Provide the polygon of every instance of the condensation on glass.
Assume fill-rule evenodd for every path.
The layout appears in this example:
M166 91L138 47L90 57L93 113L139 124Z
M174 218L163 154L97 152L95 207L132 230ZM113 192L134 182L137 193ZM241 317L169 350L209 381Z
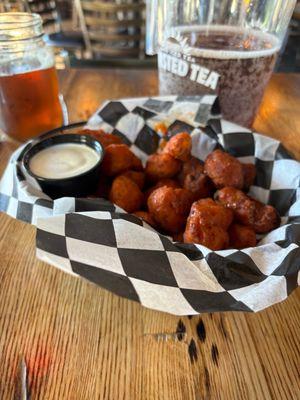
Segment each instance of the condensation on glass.
M222 111L225 118L247 126L251 126L262 98L265 87L272 73L295 4L295 0L170 0L147 0L147 24L146 53L151 54L158 54L160 93L164 95L168 94L185 95L218 94Z

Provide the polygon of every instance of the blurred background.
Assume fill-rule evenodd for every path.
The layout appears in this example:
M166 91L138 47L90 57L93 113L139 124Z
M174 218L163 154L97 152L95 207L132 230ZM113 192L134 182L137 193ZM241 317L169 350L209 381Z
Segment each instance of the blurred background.
M93 67L98 68L110 66L129 68L139 67L151 68L156 66L156 59L145 55L144 47L145 31L145 0L0 0L0 12L17 11L35 12L41 15L46 33L46 40L54 49L57 69L62 69L68 67ZM300 0L298 0L276 68L276 72L300 72Z

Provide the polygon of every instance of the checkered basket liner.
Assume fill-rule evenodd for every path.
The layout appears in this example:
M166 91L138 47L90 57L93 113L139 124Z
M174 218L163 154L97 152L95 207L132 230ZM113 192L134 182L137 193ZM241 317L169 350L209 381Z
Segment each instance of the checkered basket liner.
M87 126L92 129L102 128L121 137L145 164L148 155L156 151L160 138L154 129L156 123L162 121L168 126L171 136L183 130L191 133L193 145L193 155L202 160L217 147L224 149L244 162L255 163L257 170L256 180L249 193L262 202L274 205L281 215L281 227L260 238L259 246L240 250L212 251L201 245L177 243L160 234L140 219L125 212L105 199L62 198L53 201L41 191L36 181L26 174L22 166L22 156L32 143L27 144L13 154L0 184L0 210L18 219L37 225L37 257L73 275L83 277L119 295L139 302L146 307L178 315L191 315L206 312L233 311L258 311L283 300L298 286L300 259L300 164L292 158L278 141L243 128L220 118L217 101L214 96L184 97L171 96L167 98L144 98L113 101L105 103L88 122Z

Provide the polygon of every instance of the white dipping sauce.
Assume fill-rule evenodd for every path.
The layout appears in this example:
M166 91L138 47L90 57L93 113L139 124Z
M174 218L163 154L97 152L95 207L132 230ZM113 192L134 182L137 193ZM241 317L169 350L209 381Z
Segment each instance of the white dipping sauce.
M31 159L29 165L30 170L36 175L44 178L55 179L60 179L73 177L88 171L99 161L100 155L90 147L83 144L65 143L63 144L53 145L35 154Z

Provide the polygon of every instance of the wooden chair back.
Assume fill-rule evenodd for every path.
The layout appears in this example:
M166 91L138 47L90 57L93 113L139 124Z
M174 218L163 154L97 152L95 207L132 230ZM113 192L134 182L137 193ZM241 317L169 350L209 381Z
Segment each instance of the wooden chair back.
M26 4L28 11L39 14L43 21L43 25L46 33L60 32L61 26L60 17L57 9L57 5L55 0L24 0L25 5Z
M23 0L0 0L0 11L1 13L8 12L25 12L26 10Z
M143 53L144 46L145 6L144 0L79 0L80 6L79 14L81 13L83 28L83 32L87 49L89 50L93 58L113 57L118 58L122 57L127 58L139 58Z

